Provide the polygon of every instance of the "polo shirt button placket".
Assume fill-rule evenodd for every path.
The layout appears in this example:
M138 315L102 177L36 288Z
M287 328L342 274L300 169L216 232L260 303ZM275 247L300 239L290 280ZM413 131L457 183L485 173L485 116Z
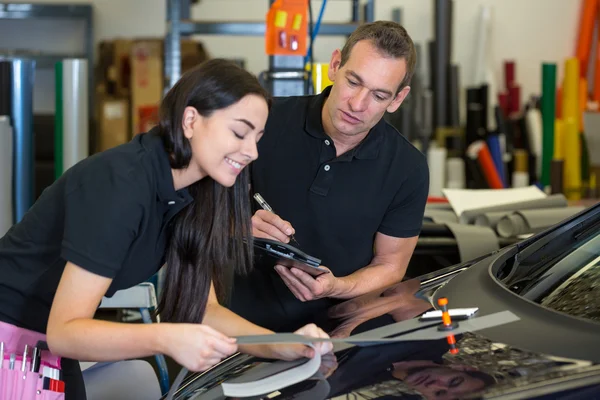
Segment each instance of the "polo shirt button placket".
M331 166L330 168L330 165L326 165L325 164L324 169L326 172L330 170Z
M328 146L330 145L330 141L327 139L323 142Z

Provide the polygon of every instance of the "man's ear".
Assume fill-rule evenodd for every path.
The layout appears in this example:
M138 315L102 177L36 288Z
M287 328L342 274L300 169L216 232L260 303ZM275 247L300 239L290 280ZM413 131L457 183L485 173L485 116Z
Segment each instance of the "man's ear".
M404 100L408 95L410 91L410 86L406 86L401 90L400 90L391 103L387 108L387 112L392 113L396 111L400 106Z
M328 77L331 82L335 82L335 78L338 71L341 66L341 53L339 49L337 49L333 51L330 62L328 72Z
M182 127L184 135L187 139L191 139L193 135L194 129L194 124L198 121L201 116L194 107L187 106L184 110L182 120Z

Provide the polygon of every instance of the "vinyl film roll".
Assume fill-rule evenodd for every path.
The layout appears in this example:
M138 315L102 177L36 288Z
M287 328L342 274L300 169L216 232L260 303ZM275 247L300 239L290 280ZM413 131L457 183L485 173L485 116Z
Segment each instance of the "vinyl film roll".
M521 210L505 216L497 222L496 229L498 235L505 238L518 236L523 234L536 233L552 226L584 210L585 207L577 206L572 207L554 208L541 209Z
M427 157L428 163L429 165L430 177L429 196L443 196L442 190L445 186L445 182L446 174L445 170L446 158L446 148L435 147L431 146L428 150Z
M485 207L477 209L469 210L463 212L460 217L460 222L463 223L470 224L474 222L477 216L485 213L503 211L514 211L530 209L555 208L567 207L568 203L564 195L560 194L555 194L539 199L512 203L495 206Z
M447 158L446 165L446 170L447 174L446 187L452 189L464 189L466 186L465 167L465 163L463 159L458 157Z
M565 122L568 118L572 118L575 120L577 129L579 128L580 110L579 104L580 68L579 62L577 58L566 59L564 73L564 81L562 89L562 118Z
M556 64L546 63L542 65L542 95L541 102L542 124L542 159L541 182L543 187L550 185L550 175L551 163L554 152L554 145L556 102L556 74L557 68Z
M33 90L35 62L30 60L12 60L12 83L11 120L13 124L14 150L14 160L13 164L14 172L14 195L15 223L20 222L25 213L33 204L34 180L34 152L32 123L33 125Z
M564 122L564 165L563 186L564 192L569 200L581 200L581 186L582 182L581 169L581 143L577 120L574 118L567 118Z
M451 9L452 7L451 0L434 0L435 45L434 84L434 127L447 126L447 105L448 101L447 88L447 69L450 62L450 49L452 36L451 33Z
M460 101L459 65L453 64L448 66L447 73L448 71L448 107L447 124L452 127L460 127L460 111L459 107Z
M14 223L13 216L13 188L12 184L13 170L13 132L10 123L10 118L7 116L0 116L0 237L2 237Z
M8 61L0 61L0 116L9 116L11 113L11 98L12 66L12 62Z
M89 155L88 101L87 68L87 60L81 59L68 59L56 64L56 115L55 138L55 174L57 178L65 171Z

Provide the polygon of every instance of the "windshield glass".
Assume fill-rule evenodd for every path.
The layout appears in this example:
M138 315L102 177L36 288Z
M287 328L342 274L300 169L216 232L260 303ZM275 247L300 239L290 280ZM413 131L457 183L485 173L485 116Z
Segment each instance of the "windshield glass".
M555 245L552 240L544 247L522 260L515 269L515 273L504 280L505 285L514 292L528 299L551 309L575 316L600 322L600 266L600 230L587 237L565 246Z

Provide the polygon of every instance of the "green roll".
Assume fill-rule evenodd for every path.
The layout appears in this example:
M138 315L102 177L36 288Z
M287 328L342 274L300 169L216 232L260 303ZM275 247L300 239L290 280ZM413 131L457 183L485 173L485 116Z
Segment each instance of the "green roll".
M550 185L550 173L554 150L554 132L556 112L556 77L557 66L553 63L544 63L542 66L542 91L541 102L542 124L542 164L541 183L544 188Z
M56 65L56 106L55 129L55 178L59 177L66 171L89 155L89 145L88 90L87 59L66 59Z
M54 163L55 179L58 179L63 173L63 62L58 62L55 66L55 115L54 150Z

